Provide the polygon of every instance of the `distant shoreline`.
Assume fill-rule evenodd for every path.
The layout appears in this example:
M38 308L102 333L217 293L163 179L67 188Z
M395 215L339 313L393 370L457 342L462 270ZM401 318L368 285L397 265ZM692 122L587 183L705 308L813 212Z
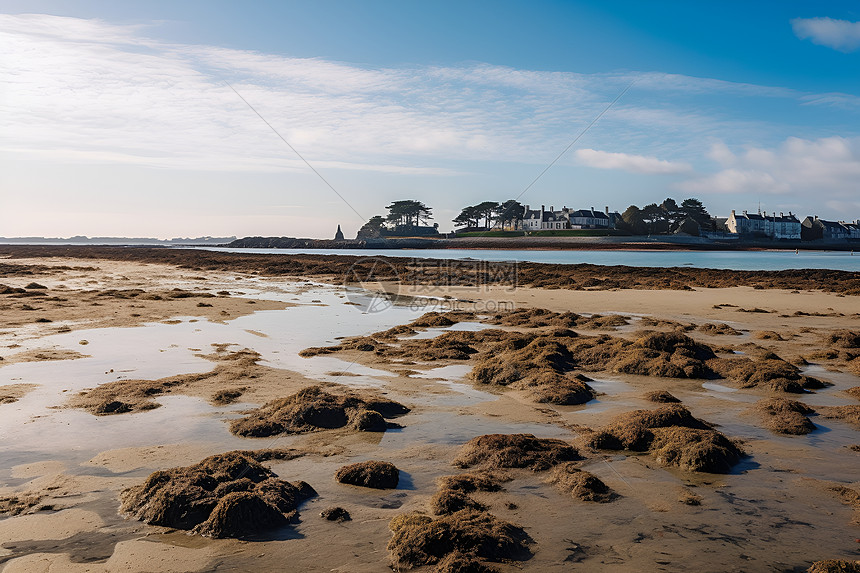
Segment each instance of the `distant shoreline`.
M228 248L319 249L375 249L398 250L444 249L533 250L580 250L713 251L801 250L808 251L860 251L860 241L845 240L841 241L761 240L713 240L699 237L671 236L650 237L644 236L615 237L474 237L452 238L394 238L338 241L325 239L278 237L247 237L219 246Z
M521 261L514 266L505 261L477 261L471 265L457 261L452 266L444 259L421 258L419 253L411 256L394 253L380 257L359 257L342 254L289 254L241 252L227 252L204 249L151 247L31 246L0 246L0 276L16 269L15 259L61 258L88 261L105 260L174 265L203 274L209 271L240 272L271 276L313 278L342 284L358 277L373 277L373 281L400 281L410 284L437 284L467 286L531 286L537 288L576 290L606 290L625 289L648 290L689 290L693 288L719 288L745 286L760 289L816 290L860 297L860 272L832 269L730 270L715 268L608 265L581 263L541 263Z

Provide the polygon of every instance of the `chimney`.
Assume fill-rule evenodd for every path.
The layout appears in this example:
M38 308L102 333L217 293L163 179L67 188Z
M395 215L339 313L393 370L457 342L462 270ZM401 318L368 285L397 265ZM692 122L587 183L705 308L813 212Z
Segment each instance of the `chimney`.
M525 212L528 212L530 210L530 206L528 205L529 204L525 205Z
M734 216L736 215L736 212L733 208L731 211L731 215Z
M784 213L782 212L780 212L780 218L783 218L784 217Z
M746 216L747 214L747 210L743 210L743 215Z
M605 206L605 214L608 215L609 215L610 211L609 212L609 207L607 206Z
M543 213L545 210L545 205L541 205L541 212Z
M818 220L820 218L816 215L814 215L814 220Z
M550 207L550 211L553 212L554 212L554 206L551 205Z

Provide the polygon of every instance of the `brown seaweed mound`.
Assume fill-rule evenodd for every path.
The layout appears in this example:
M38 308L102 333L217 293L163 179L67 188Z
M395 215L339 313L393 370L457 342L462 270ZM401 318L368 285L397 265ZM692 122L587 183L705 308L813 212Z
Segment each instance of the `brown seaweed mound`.
M456 324L458 321L454 319L446 313L432 312L428 312L412 322L408 325L414 328L419 327L425 328L430 327L446 327Z
M718 431L696 429L684 427L670 427L651 429L655 437L650 447L650 452L660 464L675 465L686 471L714 473L728 473L740 460L744 454L736 444Z
M698 429L707 429L711 427L694 417L685 407L678 405L669 405L653 410L637 410L625 413L615 417L609 425L595 433L591 438L590 445L599 449L647 451L655 437L651 429L670 427L686 427Z
M818 407L818 414L827 419L841 420L851 425L857 429L860 429L860 405L845 405L841 406L824 406Z
M656 403L679 403L682 401L667 391L665 390L657 390L646 393L644 396L645 399Z
M577 322L582 316L570 312L558 313L545 309L535 308L519 308L509 312L496 314L490 319L489 323L499 325L520 327L535 328L549 326L555 326L569 328L576 326Z
M462 553L457 551L448 554L448 555L438 563L435 569L435 573L498 573L498 569L486 565L472 555Z
M340 523L351 520L351 515L347 510L341 507L329 507L320 512L320 516L329 521L334 521Z
M811 567L807 569L807 573L860 573L860 561L837 560L829 559L814 562Z
M629 319L625 316L613 314L607 315L594 314L589 316L583 316L571 312L557 313L546 309L534 308L520 308L509 312L496 314L489 320L491 324L529 328L552 327L595 329L611 329L629 324Z
M393 341L400 337L411 336L416 334L417 332L408 325L399 325L380 332L374 333L372 336L377 339L385 341Z
M425 565L441 565L447 569L437 568L436 571L458 571L443 562L452 554L466 556L471 560L479 560L500 562L526 560L533 556L528 546L534 542L523 529L495 517L490 514L465 510L434 519L429 516L417 513L406 514L395 517L388 526L394 534L388 545L393 567L397 572Z
M495 492L502 490L501 482L508 481L509 478L503 474L499 474L491 472L476 472L474 473L466 473L442 477L438 480L440 488L461 491L465 493L471 493L477 491Z
M288 522L287 518L277 509L258 495L247 491L233 491L220 499L207 520L195 527L193 531L201 535L215 538L242 537L251 533L273 529L285 526Z
M435 494L430 503L431 509L434 515L449 515L465 509L476 511L485 511L488 507L478 502L462 491L450 489L442 488Z
M704 361L715 357L713 350L707 346L696 342L691 338L680 332L663 332L643 331L635 341L606 336L583 338L572 341L569 347L577 366L587 370L609 370L621 373L672 378L706 378L711 374Z
M477 338L477 334L472 332L450 331L430 339L411 340L398 338L399 326L372 336L351 337L334 346L324 347L313 347L302 350L299 355L306 358L315 356L347 351L372 352L375 356L388 359L404 359L425 361L446 360L466 360L479 351L470 345ZM397 339L398 344L389 344L385 341L393 341Z
M705 334L712 335L725 335L738 336L742 334L742 333L729 325L724 323L704 323L697 328L697 330Z
M438 480L439 489L431 501L431 509L435 515L448 515L466 509L477 511L483 511L487 509L484 505L471 498L468 494L478 491L493 492L502 490L500 481L506 481L508 477L490 472L477 472L448 476L444 476Z
M284 433L291 434L303 433L321 429L339 428L349 426L359 431L385 431L387 427L386 419L407 413L409 409L396 402L377 399L365 399L354 395L338 396L328 393L315 385L304 389L289 397L272 401L253 411L244 418L233 420L230 426L231 432L237 435L249 437L265 437Z
M585 501L604 503L612 501L618 497L616 493L597 477L590 473L577 468L573 463L564 463L555 467L548 482L554 485L562 492L571 494L575 498Z
M536 471L542 471L566 461L575 461L581 459L577 450L566 442L556 439L542 439L530 434L490 434L477 437L464 444L453 463L458 467L465 468L478 465L488 469L527 468Z
M829 346L846 349L860 349L860 331L842 330L838 330L827 335L826 342Z
M301 502L317 494L306 482L289 483L279 479L272 471L240 452L229 452L209 457L192 466L175 468L153 472L143 484L128 488L121 493L121 511L149 524L187 530L211 537L241 537L258 533L287 524Z
M399 469L389 462L377 461L366 461L340 467L335 474L336 481L347 484L376 489L393 489L397 487L399 480Z
M590 380L582 375L574 376L566 375L574 366L572 355L563 341L577 335L571 331L562 329L548 334L540 335L511 333L481 354L469 375L477 383L512 387L529 391L536 402L566 405L582 404L594 398L594 392L586 382Z
M815 426L807 416L816 413L813 409L800 402L783 398L776 397L759 400L755 405L755 409L763 418L765 427L774 433L792 435L804 435L815 430Z
M744 455L743 451L733 442L704 422L696 418L683 406L669 405L653 410L638 410L619 415L606 427L596 432L590 439L590 445L598 449L642 451L649 451L661 464L678 466L685 470L715 473L727 473Z
M708 365L711 369L722 377L733 381L741 388L763 387L778 391L793 393L803 393L810 389L822 388L825 384L818 380L808 376L802 375L797 367L771 352L764 352L756 361L746 357L728 359L722 358L716 358L708 361Z

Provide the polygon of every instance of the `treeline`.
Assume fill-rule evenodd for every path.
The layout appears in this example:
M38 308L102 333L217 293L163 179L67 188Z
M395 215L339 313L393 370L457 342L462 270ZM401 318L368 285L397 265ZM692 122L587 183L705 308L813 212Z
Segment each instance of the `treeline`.
M692 235L699 235L700 230L713 231L716 227L715 222L700 200L693 198L684 199L679 206L673 198L667 198L660 204L652 203L640 208L635 205L629 206L621 216L621 220L616 222L617 229L629 232L634 235L684 233Z
M409 230L414 231L432 218L432 209L420 201L412 200L395 201L386 207L388 211L388 216L374 215L358 230L357 239L377 238L389 234L395 233L399 230ZM432 227L423 227L431 230L435 233L438 223ZM426 234L433 234L428 232Z
M679 205L673 198L667 198L661 204L651 203L641 208L631 204L615 223L616 229L635 235L683 233L698 235L701 230L715 230L715 222L701 201L695 198L684 199ZM428 225L433 210L422 202L415 200L393 201L387 208L387 216L374 215L359 230L357 239L365 239L404 234L432 235L437 233L438 224ZM463 208L458 216L451 221L468 229L515 228L524 216L524 206L514 198L503 202L486 201Z

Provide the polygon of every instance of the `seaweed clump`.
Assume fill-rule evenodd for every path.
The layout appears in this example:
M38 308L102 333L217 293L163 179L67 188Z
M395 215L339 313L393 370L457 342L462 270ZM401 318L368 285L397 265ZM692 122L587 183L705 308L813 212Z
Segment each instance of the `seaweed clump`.
M329 521L334 521L340 523L351 520L351 515L347 510L341 507L329 507L320 512L320 516Z
M483 352L470 373L471 379L481 384L495 385L527 390L537 402L564 405L582 404L593 399L595 393L587 383L590 379L581 375L571 376L566 374L574 368L573 356L563 340L576 337L576 333L565 328L546 334L510 334Z
M680 332L664 332L642 331L635 341L607 336L580 338L569 347L577 366L586 370L609 370L620 373L671 378L707 378L711 373L705 362L715 357L713 350L706 345L698 343L688 336Z
M496 492L502 490L500 482L510 479L506 476L488 472L479 472L477 473L467 473L443 477L438 480L439 489L431 501L431 507L434 515L448 515L464 509L469 509L477 511L482 511L487 509L484 505L476 501L468 495L477 491L488 492Z
M860 405L851 404L853 405L833 406L823 406L818 408L818 414L827 419L834 419L843 421L853 426L857 429L860 429Z
M534 308L520 308L509 312L496 314L490 319L490 323L499 325L531 328L552 327L572 328L577 327L587 329L611 329L629 324L629 319L625 316L614 314L607 315L593 314L589 316L585 316L570 312L557 313L546 309Z
M594 448L601 449L649 452L663 465L674 465L689 471L716 473L727 473L745 455L737 444L692 415L685 407L677 405L669 405L653 410L638 410L622 414L613 419L608 426L594 433L589 443Z
M384 432L388 426L386 419L407 413L409 409L396 402L379 399L366 399L353 395L339 396L326 392L316 385L304 389L291 396L269 402L259 408L252 411L244 418L233 420L230 426L231 432L239 436L264 437L285 433L290 434L304 433L320 429L340 428L347 426L359 431Z
M704 323L697 328L697 330L705 334L712 335L723 335L738 336L742 334L741 332L725 323Z
M824 383L817 379L801 374L798 368L771 352L766 351L756 361L746 357L729 359L723 358L716 358L708 361L708 365L711 369L722 377L734 381L740 388L764 387L776 391L791 393L803 393L810 389L818 389L824 387Z
M389 462L375 461L371 460L344 466L338 469L335 475L336 482L376 489L395 489L399 482L399 469Z
M792 435L804 435L815 430L815 426L807 416L816 413L813 409L800 402L779 397L758 400L754 408L763 418L765 427L774 433Z
M493 571L480 563L484 561L497 562L528 560L532 555L529 546L534 542L523 529L487 513L464 510L434 519L429 516L415 512L394 517L388 526L394 534L388 545L393 567L397 572L425 565L436 565L436 573L460 571Z
M533 471L543 471L563 462L581 460L578 451L568 443L558 439L542 439L530 434L489 434L476 437L464 444L454 462L455 466L462 468L477 466L487 469L527 468Z
M571 494L575 498L584 501L607 503L615 499L619 496L601 480L592 474L578 468L572 463L568 462L555 467L548 482L556 486L562 492Z
M644 396L645 399L656 403L679 403L682 401L667 391L665 390L657 390L646 393Z
M807 573L860 573L860 561L853 561L829 559L814 562L811 567L807 569Z
M311 486L302 481L291 483L278 479L276 474L256 461L253 457L235 451L211 456L194 465L153 472L144 483L125 489L121 494L121 511L149 524L186 530L199 534L216 538L249 536L287 525L296 512L297 505L317 494Z

